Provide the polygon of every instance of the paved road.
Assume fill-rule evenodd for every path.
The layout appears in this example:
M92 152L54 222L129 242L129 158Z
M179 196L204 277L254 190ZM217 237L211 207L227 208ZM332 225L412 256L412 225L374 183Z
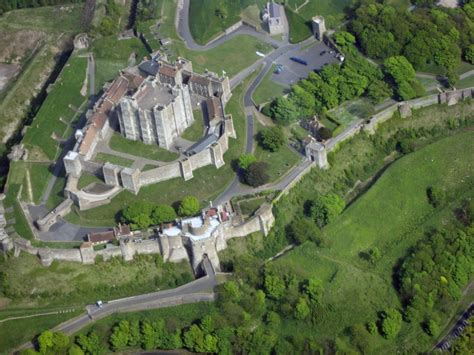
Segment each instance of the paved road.
M273 39L273 38L250 27L245 25L241 26L234 31L228 34L211 41L205 45L201 45L195 42L194 38L192 37L189 25L189 8L190 0L182 0L183 5L179 10L178 15L179 17L177 23L177 31L179 35L183 40L187 48L196 51L205 51L214 48L235 37L241 35L250 35L275 47L280 47L284 42Z

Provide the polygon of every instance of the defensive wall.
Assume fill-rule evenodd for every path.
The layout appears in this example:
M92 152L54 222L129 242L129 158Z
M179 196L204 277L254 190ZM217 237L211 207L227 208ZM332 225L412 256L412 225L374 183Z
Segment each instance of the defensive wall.
M311 143L306 146L306 156L310 159L317 162L317 166L321 168L328 168L326 156L328 152L335 150L339 144L349 139L361 131L364 131L370 134L374 134L377 126L393 117L397 111L403 119L412 116L412 109L418 109L438 104L444 104L451 106L456 104L464 100L474 98L474 87L470 88L448 91L398 103L392 105L365 120L360 119L356 121L349 127L337 136L324 143ZM316 148L311 148L310 144Z
M107 261L114 257L120 257L127 261L132 260L136 254L161 254L164 261L177 263L186 260L190 262L194 270L198 270L205 254L208 257L216 271L220 271L218 252L226 248L228 239L244 237L252 233L260 232L267 236L275 221L272 211L272 206L264 203L255 213L253 217L242 223L234 224L233 218L218 225L208 238L194 240L181 234L171 237L157 233L155 237L137 242L120 240L119 245L107 245L105 249L97 250L89 243L84 243L80 248L68 249L58 249L46 247L34 247L30 241L19 237L11 239L8 245L14 249L14 254L17 258L22 251L39 257L43 266L50 266L53 261L60 261L77 262L85 264L94 264L98 256Z

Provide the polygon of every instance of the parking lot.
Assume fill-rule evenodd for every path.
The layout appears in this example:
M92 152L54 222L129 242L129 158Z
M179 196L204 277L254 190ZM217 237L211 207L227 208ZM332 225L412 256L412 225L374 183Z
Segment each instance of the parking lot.
M283 66L283 70L278 74L274 73L271 79L274 81L284 85L290 85L295 83L301 79L306 78L311 71L319 71L325 64L339 63L339 60L335 57L337 53L332 51L323 41L312 46L301 51L297 49L288 52L280 57L275 63ZM300 64L290 59L292 57L297 57L307 62L307 65Z

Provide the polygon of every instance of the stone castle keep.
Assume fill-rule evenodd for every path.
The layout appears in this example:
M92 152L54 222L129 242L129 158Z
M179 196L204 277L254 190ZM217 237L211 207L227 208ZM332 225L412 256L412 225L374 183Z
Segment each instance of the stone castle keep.
M224 107L231 95L229 79L225 76L220 77L213 73L197 74L193 72L192 63L182 58L173 63L169 63L158 52L153 55L153 59L144 61L137 66L123 70L118 78L105 88L102 96L87 114L87 124L83 129L76 132L76 145L63 159L67 175L66 196L82 209L93 208L107 203L124 188L137 194L141 187L178 177L188 180L193 178L193 171L209 164L219 168L225 164L223 156L228 148L228 138L236 138L232 117L225 114ZM162 164L148 171L141 171L137 168L124 167L109 163L98 163L93 161L98 143L111 137L115 121L120 128L120 133L128 139L141 141L147 144L155 144L166 149L171 149L184 130L194 122L193 105L200 102L206 105L209 116L209 125L206 135L191 147L176 161ZM83 172L93 174L104 180L106 187L90 191L77 188L79 178ZM49 221L43 221L42 226L50 225Z
M134 94L125 96L121 100L116 110L120 127L120 131L127 139L136 140L140 140L147 144L156 144L166 149L170 149L174 140L180 136L184 131L188 127L194 122L190 92L187 85L181 85L172 86L168 84L160 82L159 77L150 77L146 78Z

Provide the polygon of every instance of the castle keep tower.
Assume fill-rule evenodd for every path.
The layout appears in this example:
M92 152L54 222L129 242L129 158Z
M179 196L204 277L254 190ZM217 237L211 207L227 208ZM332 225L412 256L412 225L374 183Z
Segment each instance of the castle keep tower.
M316 16L312 18L312 27L315 38L321 41L326 30L324 17L320 16Z

